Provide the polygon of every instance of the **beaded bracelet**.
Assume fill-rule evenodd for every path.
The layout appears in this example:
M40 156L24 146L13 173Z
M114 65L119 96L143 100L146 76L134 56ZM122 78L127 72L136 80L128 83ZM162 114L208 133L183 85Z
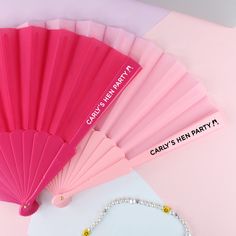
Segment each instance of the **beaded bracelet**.
M184 229L184 236L191 236L190 230L189 229L187 225L185 220L182 218L168 206L166 205L162 205L158 203L150 201L134 198L126 197L125 198L121 198L115 199L110 202L106 205L97 219L92 223L90 227L84 229L82 233L82 236L87 236L91 235L94 230L98 224L102 222L102 221L109 211L113 207L116 205L123 204L133 204L142 205L146 207L149 207L154 208L160 210L166 214L169 214L176 218L182 225Z

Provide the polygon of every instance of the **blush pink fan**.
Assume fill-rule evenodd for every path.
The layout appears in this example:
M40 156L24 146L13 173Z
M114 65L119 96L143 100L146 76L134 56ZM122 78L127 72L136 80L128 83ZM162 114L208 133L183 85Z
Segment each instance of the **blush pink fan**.
M218 110L210 101L202 85L192 76L187 72L185 67L172 56L165 53L151 43L140 38L130 37L130 33L111 27L103 27L91 22L77 22L77 29L82 31L87 34L100 31L101 36L95 36L102 38L107 43L114 46L115 45L121 50L139 62L143 69L135 79L129 85L119 98L115 101L112 107L106 113L102 119L77 147L77 153L48 186L49 191L54 195L53 204L60 207L67 205L70 201L73 195L83 190L97 185L113 179L129 172L132 168L156 157L210 131L214 130L220 126L221 120ZM201 125L210 122L212 127L206 131L198 133L189 138L185 136L185 141L176 142L181 135L190 133ZM121 47L127 44L132 44L130 51ZM169 145L167 149L164 144Z
M98 40L80 35L64 29L52 30L41 27L31 26L16 28L0 28L0 200L20 204L20 215L29 215L35 212L38 207L36 199L41 191L75 153L76 146L112 101L135 75L140 70L140 66L130 58L124 55ZM124 82L112 93L113 86L122 77Z

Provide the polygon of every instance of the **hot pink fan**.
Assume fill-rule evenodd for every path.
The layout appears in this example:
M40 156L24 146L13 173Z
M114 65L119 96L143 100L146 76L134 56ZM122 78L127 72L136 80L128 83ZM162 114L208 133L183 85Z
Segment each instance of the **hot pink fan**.
M87 188L106 182L129 172L132 168L156 157L158 158L161 154L173 149L219 127L221 123L221 119L217 108L210 102L202 85L192 76L187 71L185 67L172 56L165 53L151 43L142 39L133 37L128 33L116 28L99 26L90 22L78 22L77 29L87 33L97 31L92 27L99 29L101 34L98 38L103 38L105 42L122 49L124 53L128 55L139 62L143 69L119 97L95 127L93 131L89 133L77 147L77 153L56 177L48 186L49 191L54 195L53 204L57 206L62 207L69 203L73 195ZM133 46L125 49L123 46L128 44Z
M5 28L0 29L0 200L12 202L20 204L20 215L30 215L37 210L38 204L35 200L41 191L75 153L75 147L108 106L140 69L139 65L129 57L122 54L99 40L81 35L62 29L52 30L41 27Z

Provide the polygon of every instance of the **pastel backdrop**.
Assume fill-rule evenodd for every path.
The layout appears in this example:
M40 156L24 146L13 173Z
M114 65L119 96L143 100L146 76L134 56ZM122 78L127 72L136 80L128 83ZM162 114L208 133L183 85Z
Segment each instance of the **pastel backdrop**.
M83 19L92 18L101 22L124 27L153 40L167 51L174 54L187 65L191 72L200 77L209 92L221 109L225 117L226 126L220 130L182 147L174 152L165 155L141 167L137 171L153 188L159 197L177 208L190 221L190 225L193 230L193 235L206 236L212 235L217 236L227 235L232 236L236 235L236 227L233 221L236 216L236 206L234 202L236 195L235 181L236 176L235 167L235 157L234 144L236 136L236 112L235 101L236 97L235 88L236 68L235 64L236 58L236 30L227 28L173 12L169 13L158 8L140 4L130 0L112 1L103 0L99 1L92 0L86 1L66 0L56 1L32 1L26 0L19 2L15 0L5 2L0 0L0 18L1 26L16 25L31 19L45 19L60 17ZM1 233L5 236L23 236L27 235L29 219L17 217L17 206L4 203L0 203L0 223Z

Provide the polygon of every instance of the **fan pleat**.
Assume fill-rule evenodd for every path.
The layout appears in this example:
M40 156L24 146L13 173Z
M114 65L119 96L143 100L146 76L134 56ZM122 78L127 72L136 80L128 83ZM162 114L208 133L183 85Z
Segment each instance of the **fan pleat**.
M80 158L78 158L78 162L74 166L70 166L75 170L72 172L67 172L69 173L69 177L67 181L69 183L71 183L78 174L78 172L86 163L88 159L94 152L96 152L97 147L102 143L105 138L104 134L100 134L100 133L96 136L93 134L92 133L87 143L85 148L84 148L80 154ZM91 146L91 148L87 148L87 146Z
M40 97L43 69L45 59L47 40L47 32L44 28L31 27L29 28L23 28L18 30L19 39L20 59L20 65L21 79L20 79L22 91L22 116L23 123L22 125L23 129L36 129L37 115L39 107L39 103Z
M20 198L21 196L21 191L19 181L19 179L17 175L18 172L17 167L15 161L14 153L13 152L10 139L7 133L1 133L0 136L1 147L0 148L1 167L1 171L4 175L4 177L11 188L15 193L15 196Z
M137 38L135 41L131 50L131 54L133 54L133 51L137 51L141 54L136 56L139 58L139 62L143 65L142 71L136 79L132 82L132 86L128 85L127 89L123 92L123 96L121 96L116 100L115 105L111 107L108 114L102 119L98 123L95 128L99 130L103 130L109 138L111 128L116 125L116 120L126 113L128 109L127 108L134 99L133 98L139 95L141 89L142 92L143 86L143 79L149 77L155 64L162 58L163 54L162 50L158 50L144 40ZM135 114L134 108L128 111ZM143 61L143 64L140 62Z
M83 156L82 153L85 152L85 151L87 144L91 137L93 132L90 131L86 136L80 143L85 145L80 145L78 146L76 151L76 155L79 155L80 158L73 158L73 160L67 164L59 174L58 178L56 180L58 185L57 186L62 186L63 188L64 183L66 183L71 184L69 183L73 180L73 176L77 174L77 169L79 165L87 160L83 160ZM97 141L93 140L93 145L97 146L103 139L105 137L99 137L101 136L100 134ZM60 191L64 191L61 189L60 187ZM53 180L50 184L54 182ZM54 185L56 186L56 184ZM97 142L98 141L98 144Z
M86 175L86 173L89 173L90 169L94 167L98 167L99 160L103 161L101 160L104 158L106 158L106 154L110 152L112 152L112 150L115 146L115 145L112 140L110 140L107 142L105 138L104 138L90 154L87 158L85 162L81 165L80 164L80 169L77 169L77 173L74 177L71 182L72 185L76 184L78 181L82 180L84 175ZM118 157L114 156L114 158L110 158L110 160L111 160ZM103 148L101 149L100 147L102 146Z
M176 101L170 105L168 106L162 106L163 109L156 113L155 112L153 116L150 116L150 118L147 122L143 123L141 121L139 126L132 130L133 131L118 143L120 146L124 146L125 140L129 140L129 145L131 146L135 144L138 148L138 145L142 143L142 141L153 135L153 133L158 133L159 129L168 125L169 124L176 118L181 114L183 113L200 100L206 95L203 93L199 93L199 89L197 88L193 88L193 89L189 91ZM134 139L130 140L130 136L135 137L135 141ZM145 127L145 129L142 128Z
M93 31L92 28L96 31L96 37L103 36L103 40L110 45L118 48L125 54L130 56L141 64L143 68L137 77L128 85L126 90L116 100L113 105L96 125L91 133L82 143L78 145L78 151L74 157L50 184L48 188L54 195L53 204L60 206L64 206L69 203L69 199L75 194L81 191L113 179L129 172L132 168L153 158L150 154L150 149L163 145L163 143L174 139L183 132L188 132L202 122L203 123L212 119L218 115L218 109L213 105L207 96L205 90L198 80L187 72L186 67L171 55L165 52L152 43L139 38L134 37L122 30L107 26L105 29L90 22L77 23L77 29L79 32L79 25L83 26L81 31L88 35Z
M183 130L202 120L206 117L210 117L217 113L217 109L213 105L209 103L208 97L203 96L203 97L191 106L189 107L177 117L169 122L158 130L152 134L143 142L126 144L125 149L127 158L131 160L136 158L136 156L146 150L151 149L154 145L157 147L163 144L163 140L169 139L168 141L172 139L177 134L182 130ZM198 111L196 115L196 110Z
M81 177L75 176L78 177L74 179L71 186L73 186L72 190L76 187L81 185L85 183L86 181L90 181L88 180L95 175L96 175L103 171L108 167L114 165L124 158L124 154L120 149L115 146L111 147L110 148L107 152L100 156L100 159L93 156L92 158L94 159L95 157L96 161L90 168L89 171L83 173L78 172L80 176Z
M16 203L18 202L18 198L19 197L15 196L15 192L11 190L11 187L10 189L8 183L6 183L4 179L3 183L0 179L0 196L3 201Z
M11 29L7 29L0 33L0 75L1 85L0 89L2 102L2 107L4 112L4 116L6 123L5 129L2 131L7 131L15 129L20 128L21 123L20 116L21 112L20 111L21 106L20 105L20 91L19 76L18 53L18 41L17 32ZM11 96L12 93L15 96Z
M18 185L20 189L21 198L22 197L24 197L22 193L23 193L24 189L24 178L21 177L24 172L23 152L23 148L21 136L21 132L19 131L20 132L15 132L10 134L10 139L12 150L14 156L15 164L17 169L18 177L18 181L19 181Z

